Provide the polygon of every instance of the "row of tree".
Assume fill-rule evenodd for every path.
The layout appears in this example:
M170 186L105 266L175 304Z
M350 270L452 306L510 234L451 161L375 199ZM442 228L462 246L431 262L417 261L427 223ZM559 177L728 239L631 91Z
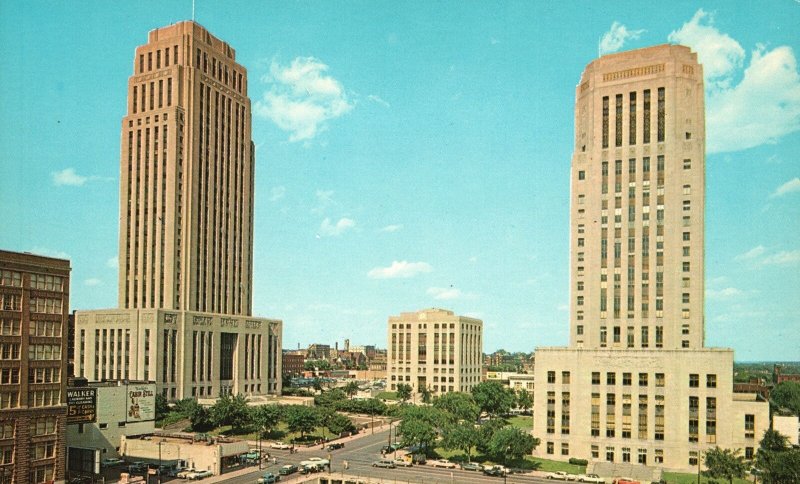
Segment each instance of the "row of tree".
M800 482L800 450L794 449L789 445L787 437L774 430L767 430L761 442L754 461L756 475L765 484L787 484ZM741 454L740 450L723 449L716 447L706 451L703 459L706 468L704 474L712 478L726 479L732 484L735 478L746 478L750 465Z
M532 408L533 404L533 396L524 389L517 393L495 381L485 381L474 386L471 393L480 413L491 415L507 415L513 407L525 410ZM396 388L397 398L404 402L410 399L412 394L412 387L407 384L399 384ZM427 388L422 388L420 393L423 403L432 403L432 392Z
M230 425L232 434L242 434L250 432L259 432L265 437L277 429L281 422L285 423L288 431L301 433L301 439L318 428L326 429L336 436L356 429L349 418L328 407L311 407L300 405L271 405L249 406L246 397L240 395L220 397L212 407L205 407L197 403L196 399L190 398L177 401L171 409L161 397L157 398L157 417L163 418L170 412L189 420L191 429L200 432Z

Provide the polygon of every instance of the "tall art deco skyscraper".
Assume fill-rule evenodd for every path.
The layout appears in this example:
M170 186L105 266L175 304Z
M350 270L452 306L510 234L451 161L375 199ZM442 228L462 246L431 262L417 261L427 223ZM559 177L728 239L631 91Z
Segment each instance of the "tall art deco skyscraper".
M247 92L247 71L236 62L234 49L194 22L182 22L172 26L151 31L148 43L136 49L133 75L129 78L127 115L122 120L120 195L119 304L121 308L161 308L243 315L251 314L254 152L251 136L251 107Z
M687 46L663 45L601 57L587 65L576 88L574 149L571 174L570 346L566 348L540 348L536 351L534 434L542 440L536 455L560 458L576 457L588 459L599 475L606 468L632 476L637 465L681 470L695 469L702 450L713 446L740 448L751 455L768 423L768 404L756 401L754 395L732 394L733 350L704 347L704 200L705 125L703 69Z
M247 93L247 70L236 62L234 49L195 22L184 21L149 32L148 42L135 50L132 74L128 82L127 114L122 119L120 173L119 308L76 313L75 374L90 380L127 379L154 381L159 392L168 399L211 398L231 393L252 396L280 393L282 321L252 317L254 149L251 139L251 105Z

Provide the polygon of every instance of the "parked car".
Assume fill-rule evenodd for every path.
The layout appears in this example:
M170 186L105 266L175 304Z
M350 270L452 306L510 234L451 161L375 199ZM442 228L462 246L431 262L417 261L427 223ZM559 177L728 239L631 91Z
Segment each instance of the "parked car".
M590 474L586 475L582 474L577 476L577 481L582 482L596 484L604 484L605 480L596 474Z
M198 470L186 476L188 480L200 480L204 478L213 476L212 472L208 470Z
M277 442L273 442L270 444L270 448L277 449L291 449L292 445L288 444L279 441Z
M299 467L299 471L300 473L305 475L306 474L317 472L320 470L317 466L316 464L301 464Z
M461 463L461 468L462 470L475 471L482 471L484 467L480 464L472 462Z
M435 467L441 467L446 468L453 469L457 467L456 464L445 459L440 459L432 461L431 460L431 465Z
M258 478L257 483L260 484L271 484L276 483L279 479L280 477L270 472L267 472L262 476Z
M108 467L125 464L124 460L117 458L105 458L101 460L101 466L104 467Z
M572 481L577 480L577 476L563 471L550 472L546 477L553 480Z
M298 467L295 465L291 464L287 464L287 465L282 466L279 471L280 476L281 475L289 475L293 473L298 471Z
M318 470L323 470L329 464L329 460L318 457L311 457L306 460L300 462L300 466L314 466Z
M411 459L398 458L393 460L394 464L399 467L412 467L413 465Z
M510 470L503 466L499 465L495 465L491 466L483 466L483 475L502 477L506 476L511 473Z
M615 478L613 481L613 484L640 484L640 482L631 478L623 477L619 478Z
M327 448L330 451L342 448L346 445L342 442L332 442L334 443L330 443Z
M384 459L373 462L372 465L373 467L392 468L396 468L396 467L395 463L391 460L387 460Z
M197 471L193 468L185 468L176 473L176 477L184 479L187 479L189 475L194 473Z

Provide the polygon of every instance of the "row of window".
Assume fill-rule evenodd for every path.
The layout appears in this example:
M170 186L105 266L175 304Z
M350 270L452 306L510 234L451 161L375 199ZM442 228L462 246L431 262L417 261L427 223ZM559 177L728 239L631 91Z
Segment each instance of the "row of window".
M42 390L30 391L28 394L28 406L33 407L54 406L60 404L60 400L61 392L59 388L54 390ZM19 399L20 395L18 391L0 391L0 409L15 408L19 408Z
M615 136L614 145L620 148L623 144L623 118L628 117L628 145L635 145L637 141L637 92L633 91L628 93L628 116L623 115L623 94L616 94L614 99L615 125ZM651 89L646 89L642 91L643 96L642 117L643 124L642 129L642 142L646 144L651 142ZM657 90L657 142L665 142L665 88L660 86ZM609 137L610 97L605 95L602 99L602 145L604 149L609 147Z
M630 372L622 372L619 380L623 386L632 386L634 373ZM706 388L717 388L717 374L706 374ZM617 377L617 372L606 372L605 385L616 385L618 380ZM665 387L665 373L654 373L654 381L656 387ZM694 388L699 387L700 379L700 374L689 374L689 387ZM638 373L638 386L648 386L650 380L648 373ZM557 372L550 369L547 373L547 384L553 384L557 383ZM571 384L571 371L562 371L560 384ZM591 372L591 385L601 385L601 372Z

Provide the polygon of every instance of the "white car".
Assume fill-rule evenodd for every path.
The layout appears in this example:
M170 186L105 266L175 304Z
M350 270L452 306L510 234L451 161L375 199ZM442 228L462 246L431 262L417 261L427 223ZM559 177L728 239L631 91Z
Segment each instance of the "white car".
M441 467L445 468L454 469L457 467L456 464L445 459L440 459L432 461L431 460L431 465L435 467Z
M117 458L104 458L101 462L101 466L103 467L107 467L119 465L123 464L126 462L124 460Z
M176 477L184 479L188 478L189 475L194 473L197 471L193 468L187 468L177 472Z
M596 474L590 474L586 475L582 474L577 476L577 481L582 482L596 484L605 484L605 480Z
M399 467L412 467L413 465L412 461L400 458L393 460L394 464Z
M550 472L546 477L553 480L572 481L577 480L578 476L563 471Z
M273 442L270 444L270 448L277 449L291 449L292 445L281 442Z
M186 478L189 480L200 480L204 478L213 476L212 472L208 470L199 470L189 474Z

